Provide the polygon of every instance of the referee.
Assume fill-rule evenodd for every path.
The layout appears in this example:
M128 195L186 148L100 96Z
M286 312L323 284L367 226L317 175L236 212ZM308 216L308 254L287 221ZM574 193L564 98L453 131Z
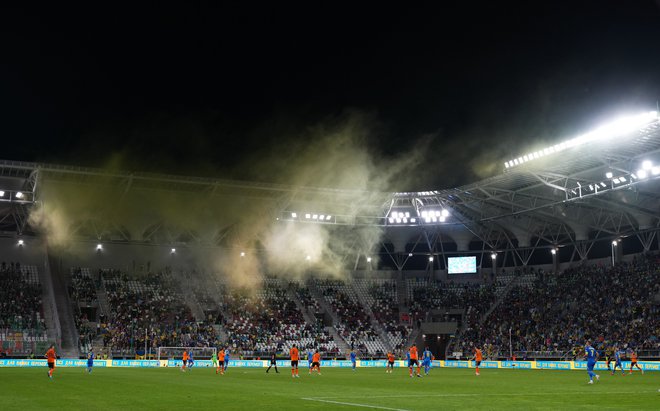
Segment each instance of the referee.
M279 373L276 362L276 354L274 353L272 353L270 359L270 364L267 370L266 371L267 374L271 368L272 367L274 366L276 374L277 373Z

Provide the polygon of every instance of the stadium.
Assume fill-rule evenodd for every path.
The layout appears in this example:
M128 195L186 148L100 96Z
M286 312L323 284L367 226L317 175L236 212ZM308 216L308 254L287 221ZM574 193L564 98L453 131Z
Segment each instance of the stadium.
M486 409L490 410L659 409L660 405L660 56L660 0L584 2L286 3L202 2L107 4L11 4L2 6L3 59L0 63L0 346L0 408L8 410L202 410L211 409L324 410L365 409L402 411Z
M584 369L584 339L591 339L604 359L613 347L639 356L641 366L657 383L660 356L659 319L658 203L660 175L660 119L655 111L617 119L592 131L506 162L498 176L449 190L385 193L359 192L174 176L115 172L58 165L2 161L2 176L3 366L46 367L42 355L52 343L56 348L64 380L68 367L85 367L88 353L94 352L99 373L115 372L114 367L180 367L183 350L194 354L199 370L190 371L213 379L210 357L220 349L230 355L228 375L243 369L263 368L272 354L286 374L290 349L295 345L304 353L317 350L331 373L350 372L349 353L356 352L360 370L385 369L387 354L394 353L401 376L406 376L405 354L412 345L429 348L434 358L431 375L473 366L473 349L480 346L486 359L482 367L521 373L562 371L528 371L523 368ZM204 210L220 203L240 204L240 212L226 211L201 218L171 219L155 204L202 196ZM394 409L378 405L387 396L375 397L376 403L340 399L338 395L318 404ZM68 198L76 198L80 208L65 207ZM610 288L622 290L623 294L608 294ZM67 233L65 243L57 233Z

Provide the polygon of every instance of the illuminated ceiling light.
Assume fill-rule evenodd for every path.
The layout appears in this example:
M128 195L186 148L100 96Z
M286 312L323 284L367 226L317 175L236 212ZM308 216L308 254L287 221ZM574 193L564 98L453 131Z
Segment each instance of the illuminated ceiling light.
M6 194L5 193L4 191L0 191L0 197L2 197Z
M556 255L557 250L553 248L551 250L551 254L554 255Z
M403 223L407 223L408 221L408 219L404 217L403 220L402 218Z
M410 221L412 223L416 223L416 219L415 218L411 218Z
M432 256L429 257L429 262L433 262L434 261L434 257Z
M591 184L588 186L590 191L593 191L594 190L594 186Z
M307 213L306 212L305 217L306 219L310 219L311 218L311 214Z
M612 181L616 184L619 184L620 183L620 179L618 178L614 178Z
M444 222L446 221L446 217L443 216L442 215L439 219L440 222Z
M618 244L617 240L613 240L612 242L612 246L616 247Z
M176 253L176 249L174 248L172 248L171 251L172 254Z
M387 220L389 220L389 223L392 223L390 224L394 223L394 218L391 217Z
M605 188L608 186L603 182L600 183L601 187Z
M306 258L307 261L310 261L311 260L311 256L309 255L307 255Z
M427 217L425 217L424 220L426 223L430 223L431 222L431 218Z
M317 214L313 214L312 217L312 219L317 220L318 219L318 215Z
M651 171L652 175L656 175L660 174L660 166L654 166L656 167L652 167Z
M497 254L496 253L492 253L491 255L491 259L494 260L497 258Z
M448 210L444 209L443 209L441 213L443 217L448 217L450 214Z
M409 253L408 256L411 257L413 256L413 253Z
M510 166L508 161L506 162L505 163L505 168L509 168Z
M432 222L437 222L438 221L437 216L436 218L435 216L431 218Z
M402 221L402 219L400 218L396 218L396 222L399 223L403 222Z
M292 219L293 218L297 218L297 213L293 212L291 214Z
M97 251L101 251L103 248L103 246L100 242L98 245L97 243L96 249Z
M410 217L410 213L409 212L405 212L405 217L408 218Z
M436 217L440 217L441 216L441 212L439 211L435 211L435 215Z
M627 180L624 176L620 176L622 177L619 177L619 180L622 182L627 182Z
M23 239L19 239L18 242L18 246L22 246L24 245L24 241Z
M425 218L428 216L428 213L425 209L424 211L422 211L421 215L424 219Z
M319 220L324 220L325 219L325 215L321 214L320 216L319 214Z
M331 220L331 216L329 215L326 216L326 221L330 221Z
M642 162L642 169L648 171L648 170L652 169L653 165L651 161L647 160L646 160Z
M606 178L611 179L613 177L613 173L612 172L608 172L605 174Z
M639 179L644 179L648 177L648 175L646 171L642 169L641 169L637 171L637 175Z
M367 257L367 262L371 262L372 261L371 257Z
M18 191L15 195L16 198L20 199L24 197L24 194L23 193L19 191L19 193Z

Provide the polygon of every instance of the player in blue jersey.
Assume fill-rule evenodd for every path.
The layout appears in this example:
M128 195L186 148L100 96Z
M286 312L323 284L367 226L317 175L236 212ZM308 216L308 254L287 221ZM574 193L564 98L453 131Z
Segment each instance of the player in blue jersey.
M424 367L425 375L428 376L431 366L433 358L433 356L428 346L426 346L422 356L422 364Z
M91 351L88 353L87 362L87 372L90 373L92 372L95 355L94 355L93 351Z
M587 362L587 368L588 374L590 378L589 384L593 384L593 378L595 377L598 382L599 376L593 371L598 359L598 354L594 347L592 347L588 339L585 343L585 355Z
M226 372L230 359L230 352L227 347L227 349L225 351L225 355L223 367L223 371Z
M188 370L191 370L194 365L194 361L193 354L192 350L190 348L187 364Z
M313 359L313 356L314 354L312 350L309 350L308 353L308 362L309 374L311 375Z
M352 370L355 371L356 369L356 355L355 351L351 351L350 354L350 360L352 364Z
M621 371L622 375L625 376L625 373L622 364L622 356L625 352L620 351L618 346L614 345L614 357L615 363L610 375L614 375L618 366Z

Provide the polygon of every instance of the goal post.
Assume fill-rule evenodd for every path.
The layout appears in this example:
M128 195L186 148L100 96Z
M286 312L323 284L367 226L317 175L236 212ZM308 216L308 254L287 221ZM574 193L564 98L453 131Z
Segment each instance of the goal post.
M207 360L211 359L212 355L217 352L217 347L166 347L162 346L157 348L157 360L179 360L183 357L183 352L187 351L193 355L193 359L198 360Z

